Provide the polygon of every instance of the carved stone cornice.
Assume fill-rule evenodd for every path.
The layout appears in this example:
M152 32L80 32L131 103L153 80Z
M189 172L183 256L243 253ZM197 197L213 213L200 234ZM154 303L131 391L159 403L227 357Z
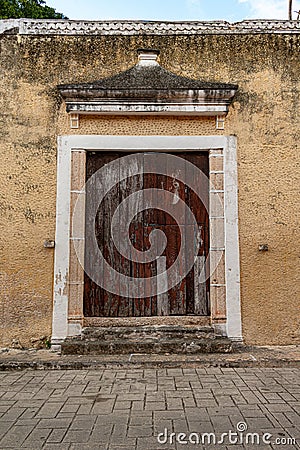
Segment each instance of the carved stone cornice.
M240 22L232 23L224 21L192 21L178 22L144 21L114 20L102 21L68 20L55 20L13 19L0 21L0 33L4 33L15 32L17 27L19 34L30 35L133 35L144 34L148 35L213 34L248 34L271 33L282 33L287 34L300 32L300 21L276 20L245 20Z
M155 61L160 51L152 49L140 49L138 63L131 68L114 76L90 83L58 85L58 89L65 101L67 112L80 114L149 114L204 115L209 116L226 114L238 87L237 85L221 83L209 83L180 76L166 70Z

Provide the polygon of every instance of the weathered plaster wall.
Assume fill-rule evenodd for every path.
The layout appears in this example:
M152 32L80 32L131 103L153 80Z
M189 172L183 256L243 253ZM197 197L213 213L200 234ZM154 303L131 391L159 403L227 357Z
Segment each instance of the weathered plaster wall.
M224 134L236 134L238 139L241 275L243 330L246 343L275 344L286 344L300 341L299 320L299 213L298 207L300 154L299 149L299 59L300 35L259 35L129 36L33 36L3 35L1 39L1 70L3 75L0 82L1 119L0 214L1 295L0 300L1 345L8 345L14 337L26 345L34 338L51 334L53 266L53 250L42 247L44 239L54 237L55 229L56 173L56 135L77 133L84 134L217 134L214 119L127 117L81 117L79 130L70 130L64 108L56 90L56 84L72 82L86 82L112 75L137 63L135 49L142 47L160 48L160 65L180 75L211 81L237 83L241 87L227 119ZM268 243L270 250L266 253L257 252L259 243Z

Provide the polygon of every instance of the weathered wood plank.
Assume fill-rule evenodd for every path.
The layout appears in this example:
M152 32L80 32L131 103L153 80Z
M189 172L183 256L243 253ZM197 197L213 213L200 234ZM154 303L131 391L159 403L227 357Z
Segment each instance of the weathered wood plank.
M119 165L119 176L120 180L119 187L119 196L118 203L120 204L131 194L134 189L134 184L135 182L134 177L129 177L128 168L125 162L122 158L123 154L120 154L119 157L121 157ZM132 316L132 312L133 306L131 297L128 297L129 293L129 285L123 284L120 285L120 289L127 291L127 296L118 296L118 308L117 317L128 317ZM116 269L123 274L129 276L131 275L131 252L129 247L124 255L119 255L120 260L119 267ZM120 223L121 220L127 222L130 213L130 209L126 209L125 211L122 211L123 216L121 218L119 212L118 223ZM125 237L119 231L119 243L121 240L125 241ZM130 232L128 228L128 236Z
M199 228L198 236L195 237L198 241L200 245L198 257L202 255L205 259L207 257L209 249L209 234L208 229L209 219L208 212L205 207L204 204L208 205L208 182L209 166L207 153L201 152L197 153L186 153L184 156L186 160L193 164L204 173L205 177L200 176L199 172L191 170L187 164L186 169L186 177L195 185L200 186L201 196L204 201L203 203L198 197L195 192L188 188L186 190L186 195L185 199L186 203L190 208L198 224ZM187 276L187 311L189 314L208 315L208 305L209 279L206 284L205 294L199 296L198 289L197 275L198 266L197 259L193 268Z
M157 316L165 316L170 314L170 309L168 289L168 281L167 276L162 273L166 271L166 256L161 256L156 259L157 267L157 292L162 292L157 295Z
M204 255L200 256L197 256L194 267L194 306L194 313L200 315L205 315L208 313L207 308L207 301L206 284L205 280L204 283L201 278L201 273L203 279L203 275L202 270L205 274L205 256Z
M151 246L149 238L151 232L156 228L156 224L160 221L157 216L159 212L157 209L152 208L144 210L143 218L144 228L144 249L148 250ZM149 153L145 153L144 156L145 167L152 169L154 173L144 173L144 189L154 188L158 189L158 178L155 172L157 165L157 154L151 154L151 156L154 160L149 161ZM152 262L144 265L145 286L146 292L156 291L156 280L150 281L150 277L156 276L156 259ZM145 299L145 316L157 315L157 299L156 295L148 295ZM144 197L144 206L147 207L153 205L157 200L157 192L155 191L148 192ZM157 250L153 241L152 246Z

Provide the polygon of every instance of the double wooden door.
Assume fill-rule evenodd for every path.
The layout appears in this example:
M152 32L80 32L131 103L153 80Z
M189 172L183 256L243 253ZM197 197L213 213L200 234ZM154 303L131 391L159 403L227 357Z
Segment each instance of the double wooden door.
M152 173L144 173L133 177L129 177L118 183L106 194L98 210L95 221L95 231L99 248L109 265L118 271L132 277L146 278L155 276L158 272L169 268L177 258L181 244L182 236L174 218L162 209L149 209L139 212L132 221L129 228L130 241L135 248L141 251L147 251L151 245L149 237L152 230L159 229L164 233L167 239L166 247L161 257L150 262L144 263L139 263L126 258L117 251L111 238L111 229L112 217L118 205L131 194L140 190L152 188L165 189L182 199L191 210L199 228L198 239L200 239L200 246L198 254L195 258L195 264L182 281L165 292L145 298L133 298L123 297L112 293L99 286L85 274L84 287L84 317L130 317L172 315L209 315L209 279L203 282L199 276L207 257L209 246L209 222L208 213L204 205L194 191L176 179L163 175ZM124 175L123 157L126 153L108 152L87 152L87 158L86 179L88 180L100 168L112 161L118 159L115 170L120 170ZM208 180L208 156L207 152L183 152L175 155L193 164L205 174ZM86 201L97 202L97 188ZM203 195L208 197L208 181ZM89 252L85 252L85 260L90 257ZM169 280L164 280L167 287ZM85 208L88 214L89 208Z

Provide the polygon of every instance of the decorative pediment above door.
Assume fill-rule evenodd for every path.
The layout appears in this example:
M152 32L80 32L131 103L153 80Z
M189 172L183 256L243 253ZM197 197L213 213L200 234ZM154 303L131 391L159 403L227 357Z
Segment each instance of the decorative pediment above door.
M138 53L138 63L133 67L114 76L90 83L71 84L59 85L58 89L65 101L67 112L75 114L127 114L184 115L213 116L220 115L226 115L229 107L238 88L236 84L210 83L179 76L165 69L158 64L157 59L160 51L151 49L140 49Z

